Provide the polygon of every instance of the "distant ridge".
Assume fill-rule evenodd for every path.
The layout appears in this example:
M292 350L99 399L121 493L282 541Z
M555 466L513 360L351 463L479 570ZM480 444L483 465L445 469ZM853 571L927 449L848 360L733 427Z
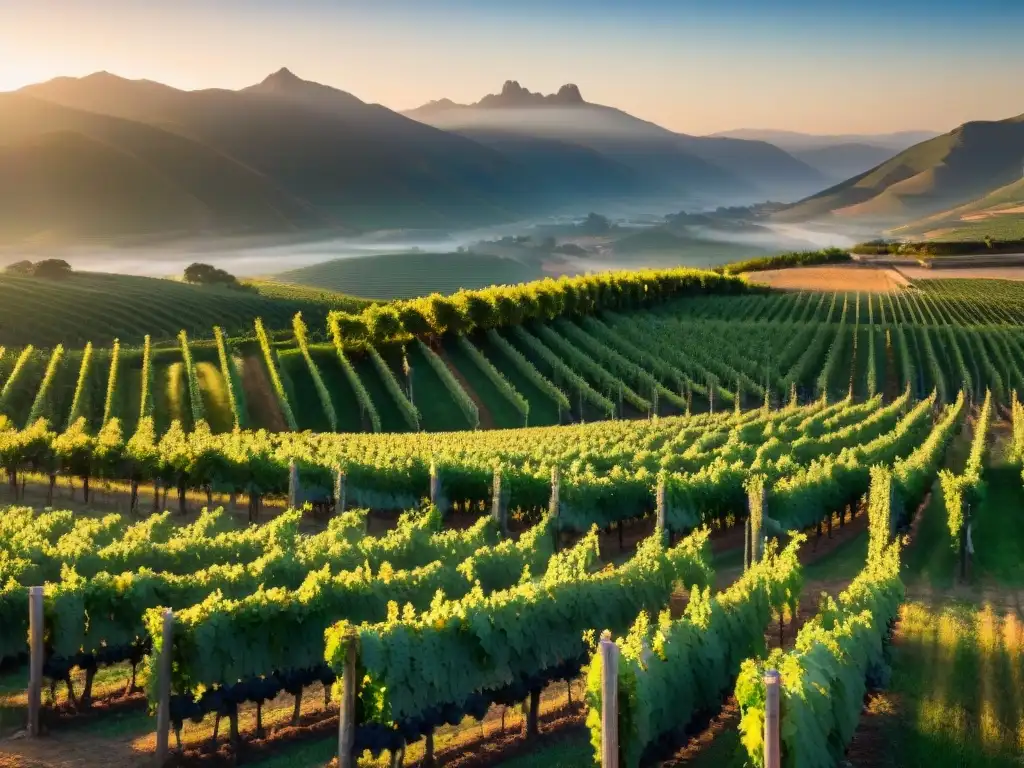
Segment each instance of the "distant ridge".
M812 134L793 131L772 129L736 129L714 133L710 136L764 141L774 144L788 151L801 151L845 144L859 144L901 151L914 145L940 135L942 131L926 130L911 130L872 134Z
M473 104L458 104L449 99L439 99L403 114L444 130L457 131L486 144L495 136L506 140L511 135L586 147L638 174L652 192L736 197L753 201L773 196L794 199L824 186L828 182L817 170L775 146L761 141L692 136L677 133L612 107L586 101L578 85L565 84L554 94L533 93L515 80L507 80L498 93L488 94Z
M779 220L796 221L834 217L893 226L961 205L1020 179L1024 160L1024 119L1017 117L1001 121L979 121L966 123L954 130L913 146L874 168L803 200L776 215Z

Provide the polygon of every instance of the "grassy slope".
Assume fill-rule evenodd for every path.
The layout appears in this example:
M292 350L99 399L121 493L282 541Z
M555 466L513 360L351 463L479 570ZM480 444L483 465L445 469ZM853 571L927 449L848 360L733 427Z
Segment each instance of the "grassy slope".
M139 344L147 333L156 341L172 339L184 328L192 339L211 338L213 325L221 325L228 335L251 335L254 318L262 317L268 329L287 328L296 312L302 311L308 325L318 331L324 328L326 315L330 308L352 308L356 300L322 292L296 293L293 297L260 283L253 292L207 286L195 286L172 280L103 273L81 272L60 281L0 274L0 345L11 347L32 343L38 346L52 346L60 342L73 349L91 340L98 347L106 347L117 337L124 343Z
M409 362L413 370L414 403L421 413L422 419L422 428L427 431L444 431L469 429L469 422L444 383L428 362L417 345L408 345L407 352ZM401 372L400 357L397 350L386 350L382 355L394 371Z
M167 235L185 232L261 232L288 231L301 224L322 222L320 217L310 217L309 206L285 192L263 174L190 136L178 135L158 127L99 114L104 110L72 109L16 93L0 94L0 162L3 177L11 182L0 189L0 237L8 241L80 242L85 238L111 239L123 235Z
M378 412L381 422L382 432L401 432L410 431L402 415L369 357L365 356L352 355L350 359L353 366L367 390Z
M7 399L3 407L3 412L10 418L23 427L26 420L45 371L49 355L36 349L30 356L18 374L17 378L11 382ZM11 371L6 371L2 386L6 386Z
M907 219L928 215L971 200L1009 183L1019 177L1020 148L1024 133L1024 124L1012 121L968 123L951 132L913 146L873 169L803 200L778 214L780 220L794 221L818 218L832 213L875 219Z
M980 232L990 230L1000 231L1008 227L1020 229L1024 220L1024 216L1017 214L996 215L979 221L964 221L963 217L1006 208L1013 208L1024 204L1024 179L1019 179L965 204L913 222L893 230L893 234L900 236L907 236L944 228L952 228L956 231L963 230L976 230Z
M288 398L300 430L310 430L328 433L331 429L305 358L297 348L278 350L284 381L290 383Z
M165 432L175 420L180 421L184 429L191 430L193 422L189 400L187 376L180 355L163 354L154 356L153 362L154 406L155 425L159 435ZM137 387L132 394L140 392Z
M558 405L517 370L501 351L489 343L486 336L478 336L472 340L488 359L528 401L530 410L529 415L530 426L541 426L554 425L559 423Z
M317 364L321 376L330 394L338 423L338 430L344 432L355 432L366 431L370 428L368 422L365 430L362 421L356 396L343 371L333 346L314 346L310 348L311 355Z
M522 418L507 399L462 349L459 344L450 340L445 345L445 351L451 362L465 378L482 401L493 418L495 426L501 428L511 428L524 426Z
M469 253L402 253L336 260L281 273L275 278L279 281L327 289L375 299L404 298L427 295L434 292L452 293L462 288L480 288L495 284L509 284L535 280L542 276L539 270L512 259Z

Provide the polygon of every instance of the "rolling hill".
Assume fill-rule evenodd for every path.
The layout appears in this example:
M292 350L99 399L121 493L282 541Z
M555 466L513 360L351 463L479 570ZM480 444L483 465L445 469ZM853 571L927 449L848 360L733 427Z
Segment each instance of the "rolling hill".
M762 199L770 191L777 196L793 191L820 188L822 177L813 169L774 146L763 142L678 134L614 108L585 101L577 86L565 85L555 94L545 95L529 91L514 81L506 81L500 93L488 95L475 104L457 104L447 99L431 102L404 114L419 121L449 131L466 132L482 141L490 134L506 136L510 133L586 147L643 176L652 192L744 196Z
M327 219L303 201L281 189L264 175L195 140L150 125L58 105L19 94L0 94L0 201L0 235L6 240L60 240L130 234L182 232L286 231L307 226L323 226Z
M1024 151L1024 120L1017 118L998 122L969 122L952 131L914 146L870 170L803 200L775 215L781 221L802 221L832 217L893 226L963 204L1019 179Z
M338 259L280 273L274 277L276 281L326 289L373 299L411 298L436 293L453 293L461 289L472 289L526 282L544 277L538 265L532 266L511 258L467 252L451 253L425 253L413 252Z
M765 129L737 129L710 134L716 137L725 137L769 142L791 153L797 153L813 149L820 149L848 144L861 144L890 150L894 154L921 142L926 141L939 135L940 131L914 130L875 134L812 134L785 130Z
M23 89L22 94L71 108L109 115L174 132L260 173L281 190L313 207L329 224L349 229L371 229L395 226L431 226L503 221L522 214L534 194L531 176L501 154L465 138L425 126L339 90L300 79L287 70L279 70L257 85L238 91L217 90L183 91L153 82L127 80L104 72L79 79L63 78Z
M75 272L63 279L49 279L0 273L0 346L11 348L29 343L45 347L60 343L77 346L89 341L107 347L117 338L126 346L138 346L149 333L155 342L172 341L183 327L193 338L209 338L215 324L231 335L251 336L255 318L262 317L268 329L290 328L293 315L300 310L311 326L322 326L329 310L359 311L369 302L324 290L316 291L264 282L248 282L246 290L214 286L193 285L173 280L96 272Z
M1024 177L966 204L918 220L893 230L893 234L901 236L916 235L943 237L960 234L967 235L980 240L986 235L996 238L1007 239L1006 234L1008 230L1014 230L1014 237L1021 237L1024 232Z

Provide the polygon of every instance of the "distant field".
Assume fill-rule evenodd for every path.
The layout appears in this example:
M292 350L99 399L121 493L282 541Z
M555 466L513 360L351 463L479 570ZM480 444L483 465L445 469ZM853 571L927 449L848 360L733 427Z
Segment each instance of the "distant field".
M0 274L0 345L14 346L31 343L37 346L80 345L91 340L95 345L107 346L116 338L128 343L140 343L147 333L154 341L172 339L184 328L193 338L210 338L213 325L219 325L230 335L251 334L255 317L262 317L270 330L289 327L295 312L303 312L311 326L323 328L328 310L350 308L363 302L336 294L268 283L255 283L255 292L208 286L197 286L165 279L80 271L62 281Z
M986 236L996 239L1007 240L1024 238L1024 212L1005 212L972 220L958 222L954 225L930 230L924 234L929 239L950 240L954 241L982 239Z
M374 299L410 298L435 293L453 293L462 288L471 289L489 286L527 282L542 277L540 268L529 266L513 259L470 253L404 253L336 260L280 273L275 278L283 283L291 283Z
M988 267L945 269L931 269L924 267L914 266L912 267L901 267L900 272L911 280L953 279L958 278L975 279L1024 280L1024 267Z
M793 290L835 290L881 292L887 292L904 286L909 282L894 270L852 265L829 265L764 271L750 274L749 278L751 282L769 286L773 288Z

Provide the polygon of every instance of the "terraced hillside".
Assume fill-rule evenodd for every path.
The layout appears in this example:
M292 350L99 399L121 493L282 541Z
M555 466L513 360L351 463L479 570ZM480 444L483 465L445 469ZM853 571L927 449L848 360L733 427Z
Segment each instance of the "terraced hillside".
M968 562L969 542L1011 555L978 555L985 574L1002 574L1013 552L971 511L984 497L995 422L1014 421L1001 493L1017 492L1024 445L1024 294L1012 283L939 280L880 294L763 291L731 276L680 270L585 277L421 299L332 313L320 329L304 314L275 335L259 320L244 338L213 330L210 342L181 331L172 344L16 347L0 353L0 454L13 506L0 508L0 661L0 733L24 712L29 631L28 587L43 585L37 658L56 741L27 741L16 750L59 751L62 718L93 709L97 724L110 723L100 702L126 708L119 745L136 758L207 764L254 749L273 749L292 765L323 765L339 748L336 701L343 696L341 756L347 765L436 764L435 745L455 760L484 746L496 765L521 749L544 765L593 763L593 745L616 737L622 764L631 768L676 754L711 715L729 721L732 692L748 733L732 745L743 762L758 760L766 703L759 681L769 665L788 675L782 718L789 765L830 764L853 740L867 686L877 684L903 596L901 541L929 539ZM545 707L573 720L543 724L561 733L561 757L539 739ZM495 721L524 701L524 735L508 739ZM611 732L602 718L609 684L621 704ZM616 678L602 681L604 652L620 659ZM812 593L825 572L832 600L818 604ZM604 629L617 640L614 650L594 644ZM929 528L910 525L930 505ZM828 555L833 534L850 547ZM991 715L1003 725L1014 719L1009 708Z
M331 310L357 310L369 302L342 294L295 285L258 281L247 283L248 290L192 285L171 280L103 273L77 272L62 279L48 279L0 273L0 345L82 345L90 341L99 346L109 347L115 338L129 344L141 344L145 335L161 341L172 340L182 328L198 338L210 338L213 325L219 325L232 335L251 334L253 319L262 316L272 328L287 328L294 314L301 311L322 326Z
M589 422L602 419L677 415L820 398L892 396L910 386L915 398L936 391L940 402L948 402L962 388L978 401L989 388L1000 403L1022 388L1024 293L1013 282L932 280L888 293L747 292L742 295L671 298L646 308L622 305L593 312L486 327L455 319L454 328L432 329L417 339L375 307L363 315L335 314L329 327L316 328L317 316L301 316L302 344L295 330L257 333L254 326L245 336L196 341L189 334L169 344L104 346L101 341L59 347L6 347L0 353L0 412L17 428L44 417L58 430L84 415L95 430L114 417L130 433L140 417L150 414L160 435L177 419L187 431L201 417L216 434L244 425L272 430L432 432ZM390 329L381 342L367 344L367 333L378 337Z

